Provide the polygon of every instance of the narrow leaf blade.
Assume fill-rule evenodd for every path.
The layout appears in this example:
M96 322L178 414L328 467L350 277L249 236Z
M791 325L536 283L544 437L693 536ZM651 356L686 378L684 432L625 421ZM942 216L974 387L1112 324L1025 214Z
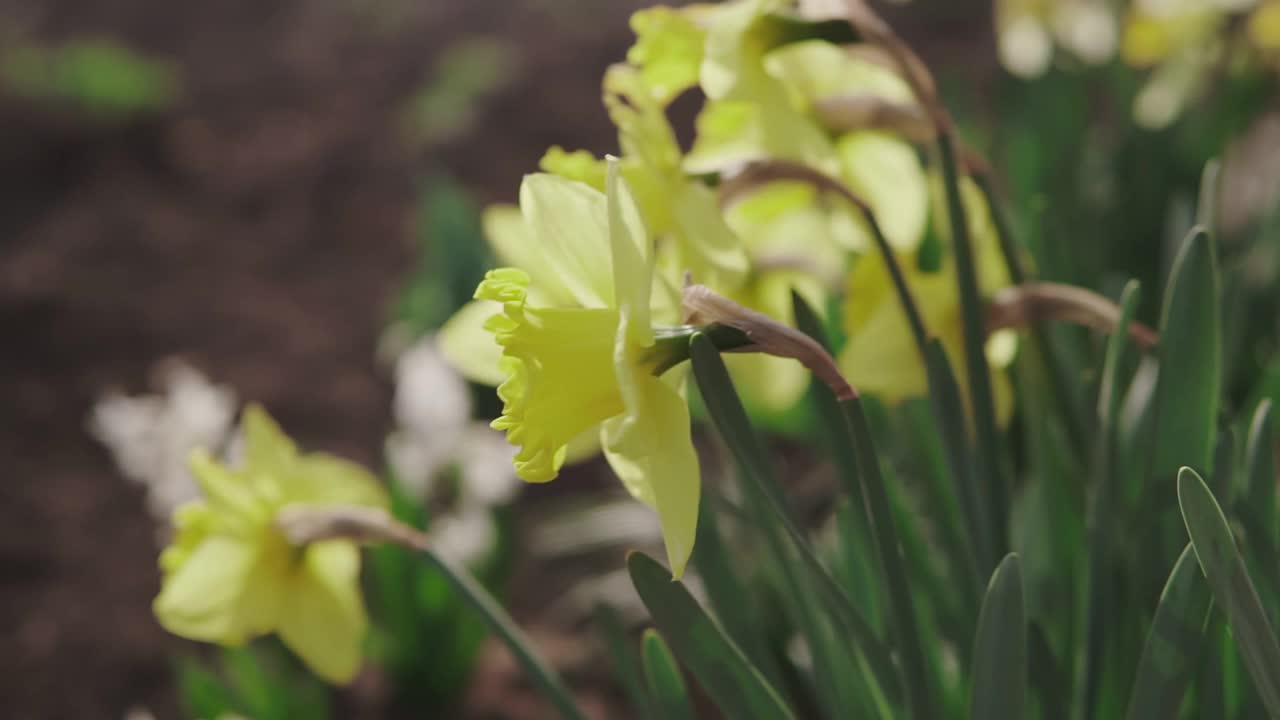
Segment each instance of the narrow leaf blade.
M1202 578L1192 547L1188 545L1175 565L1164 588L1150 629L1147 636L1130 698L1127 716L1128 720L1164 720L1176 716L1195 666L1203 649L1206 622L1212 601L1208 586Z
M794 717L777 692L696 602L681 582L671 580L670 572L657 562L643 553L633 552L627 558L628 569L635 587L658 629L669 639L677 655L727 717L766 720Z
M1184 467L1178 477L1178 493L1183 515L1197 558L1217 602L1223 608L1245 665L1269 714L1280 718L1280 647L1237 547L1226 519L1208 487L1195 471Z
M969 718L1004 718L1018 720L1024 716L1026 707L1027 625L1020 565L1016 554L1010 553L1001 562L991 577L980 612L972 662L972 686Z

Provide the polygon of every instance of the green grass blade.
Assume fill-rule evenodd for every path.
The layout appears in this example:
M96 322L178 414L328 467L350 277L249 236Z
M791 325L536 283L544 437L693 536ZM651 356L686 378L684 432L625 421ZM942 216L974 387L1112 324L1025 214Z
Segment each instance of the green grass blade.
M1027 623L1023 595L1021 573L1017 555L1011 553L1005 557L992 575L980 612L972 659L970 707L969 718L1002 718L1006 720L1020 720L1026 713L1027 658Z
M1184 519L1197 557L1217 603L1223 608L1245 665L1268 712L1273 717L1280 717L1280 647L1237 547L1226 519L1208 487L1194 470L1183 468L1178 477L1178 495Z
M647 629L643 635L641 643L642 664L649 691L654 700L655 710L652 720L693 720L693 713L688 693L680 668L667 645L659 634L652 629Z
M1192 547L1188 545L1175 565L1164 588L1144 646L1130 698L1126 717L1130 720L1166 720L1176 718L1192 673L1203 650L1207 620L1212 601L1208 586L1202 578Z
M902 660L908 709L915 718L938 718L938 691L931 669L926 660L897 528L868 424L859 398L841 402L846 418L850 440L855 449L862 481L863 499L868 525L872 529L889 592L890 606L898 653Z
M635 587L657 627L671 643L677 655L727 717L749 720L774 720L794 717L777 692L697 603L681 582L671 580L669 571L656 561L642 553L632 552L627 559L628 569Z
M1139 283L1132 280L1124 287L1120 302L1120 318L1107 343L1098 400L1098 486L1091 511L1089 545L1089 585L1086 615L1084 682L1084 707L1093 708L1097 701L1103 666L1107 619L1116 617L1108 605L1108 595L1103 586L1111 570L1111 525L1115 510L1122 501L1118 494L1118 485L1123 475L1117 454L1118 440L1118 427L1121 399L1119 374L1129 340L1129 328L1135 316L1140 297Z
M650 697L645 683L641 664L628 637L626 630L617 612L609 606L601 604L595 607L594 620L597 630L602 638L613 669L613 676L621 685L624 692L635 715L643 718L654 717L653 701Z
M971 391L977 452L975 459L976 475L986 481L989 521L993 523L993 547L996 555L1002 554L1007 541L1004 524L1009 516L1009 487L1000 464L999 436L996 422L990 371L985 352L986 330L983 301L980 296L974 252L961 195L953 138L944 132L937 137L952 237L952 247L959 289L968 385Z
M1245 452L1245 465L1243 475L1246 481L1238 513L1246 532L1246 545L1254 562L1250 564L1251 573L1258 579L1260 589L1267 606L1273 608L1271 618L1274 623L1280 621L1280 552L1277 548L1277 525L1275 449L1270 400L1263 400L1255 411L1250 427Z
M791 518L776 483L772 481L772 466L752 428L717 349L704 335L697 332L690 341L690 358L701 396L710 417L734 457L741 472L768 505L777 524L783 528L844 628L868 662L882 691L891 698L897 696L901 690L896 669L887 650L864 617L817 557L809 541Z
M1215 249L1211 238L1202 227L1192 229L1175 260L1164 302L1159 351L1160 370L1156 393L1156 443L1153 470L1156 479L1171 477L1184 465L1203 473L1212 471L1221 384L1220 284ZM1153 492L1162 492L1163 483L1158 481Z
M992 524L988 519L988 511L977 482L976 467L970 444L968 425L958 383L940 340L932 339L926 347L926 367L929 378L930 398L951 469L955 495L966 520L973 558L969 573L974 594L972 605L977 606L977 594L982 586L980 578L993 570L996 564L994 542L991 538Z

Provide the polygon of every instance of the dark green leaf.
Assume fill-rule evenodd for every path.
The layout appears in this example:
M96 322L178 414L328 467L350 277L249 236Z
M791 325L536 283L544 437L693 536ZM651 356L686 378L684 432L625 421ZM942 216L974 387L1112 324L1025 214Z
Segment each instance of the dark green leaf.
M772 466L752 428L717 349L704 334L695 333L690 342L690 357L700 393L711 419L733 455L750 491L758 492L760 500L771 510L773 522L765 523L770 527L781 527L799 555L819 591L823 594L839 622L866 659L882 691L893 698L900 691L896 671L888 652L862 614L817 557L809 541L791 518L781 491L773 478Z
M655 702L656 712L653 716L654 720L692 720L693 714L687 690L680 669L666 644L656 631L649 629L644 632L642 639L642 661L649 691Z
M863 502L868 524L872 531L889 592L891 615L902 661L907 702L912 715L918 718L937 718L938 692L932 669L926 659L897 527L868 425L859 398L841 401L846 418L850 441L855 449L862 482Z
M1089 586L1086 616L1085 687L1085 707L1093 707L1097 700L1103 668L1104 642L1107 636L1107 620L1116 616L1108 603L1109 595L1104 585L1112 567L1112 522L1117 509L1123 502L1117 487L1124 474L1117 451L1121 400L1119 389L1121 365L1129 342L1129 329L1139 304L1140 292L1138 281L1130 280L1125 287L1120 300L1120 317L1114 331L1108 339L1098 400L1098 488L1091 511L1089 545Z
M773 658L769 653L763 625L755 616L755 608L744 584L735 569L719 529L715 509L717 505L711 488L704 484L693 559L713 610L727 632L771 682L777 684L779 678Z
M633 552L628 557L627 564L634 585L658 629L669 639L682 663L690 670L715 703L731 718L764 719L792 718L793 714L761 674L703 610L680 582L671 580L670 572L653 559L641 553Z
M1023 600L1022 581L1017 555L1011 553L1005 557L992 576L981 608L973 652L969 718L1000 718L1015 720L1023 717L1026 711L1027 655L1026 614Z
M1175 565L1162 594L1146 640L1129 703L1127 715L1128 720L1165 720L1176 717L1192 674L1203 648L1206 622L1212 602L1208 586L1202 578L1192 548L1189 544Z
M939 133L938 146L952 238L952 247L959 290L964 342L964 356L974 420L973 427L978 452L974 457L976 476L985 482L988 518L993 525L993 557L1002 554L1007 543L1005 523L1009 515L1009 487L1000 463L999 440L992 390L990 370L985 351L986 327L983 315L984 304L980 295L974 251L961 193L953 137L945 133Z
M1250 572L1258 579L1260 588L1267 606L1273 608L1271 618L1274 622L1280 619L1280 552L1277 548L1277 525L1275 449L1270 400L1264 400L1258 406L1251 423L1245 453L1245 466L1243 474L1246 483L1238 513L1246 531L1246 546L1251 552Z
M1221 388L1221 345L1219 276L1214 244L1206 231L1198 227L1192 230L1175 260L1165 297L1160 332L1159 360L1160 366L1156 392L1157 434L1153 472L1157 480L1172 476L1181 466L1190 466L1201 472L1211 472Z
M1246 667L1269 714L1280 718L1280 647L1237 547L1226 519L1208 487L1194 470L1183 468L1178 476L1178 493L1183 515L1197 558L1217 602L1224 610Z

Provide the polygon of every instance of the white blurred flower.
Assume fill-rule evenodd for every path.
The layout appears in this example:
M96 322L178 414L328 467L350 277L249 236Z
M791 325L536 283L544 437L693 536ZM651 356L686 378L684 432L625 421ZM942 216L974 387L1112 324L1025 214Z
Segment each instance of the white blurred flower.
M396 365L396 390L392 408L399 429L388 440L388 453L400 484L417 497L424 497L430 493L433 480L442 468L454 460L456 451L470 422L471 402L467 384L445 360L439 350L434 337L428 336L411 347L398 358Z
M1119 28L1115 12L1110 6L1095 0L1082 0L1061 5L1054 17L1054 30L1060 44L1074 53L1086 63L1097 65L1105 63L1112 59L1118 47Z
M467 383L445 359L434 336L427 336L405 351L397 361L394 409L397 428L387 440L387 452L401 487L423 502L437 493L437 481L448 467L456 467L458 485L449 508L433 517L429 532L439 552L459 562L470 565L485 558L496 547L498 530L491 508L511 502L522 485L514 473L513 460L516 448L507 443L504 434L470 418L472 410Z
M503 432L495 430L484 423L472 423L465 429L454 457L460 469L460 479L465 497L483 505L502 505L512 501L523 485L513 471L513 461L517 448L508 443Z
M228 387L213 384L195 368L182 363L172 363L163 368L160 378L161 394L129 396L116 392L106 393L92 408L88 422L88 431L109 450L122 474L147 489L147 510L166 526L176 507L199 496L199 492L186 464L193 449L205 448L216 453L225 445L232 430L236 404L235 393Z
M998 40L999 55L1002 63L1010 72L1021 77L1030 78L1040 76L1047 70L1052 59L1053 47L1052 40L1044 25L1035 16L1024 14L1013 19L1000 29Z
M429 530L434 550L441 555L462 565L473 565L485 559L496 547L498 536L498 528L489 507L474 504L461 508L458 512L442 515L433 522Z

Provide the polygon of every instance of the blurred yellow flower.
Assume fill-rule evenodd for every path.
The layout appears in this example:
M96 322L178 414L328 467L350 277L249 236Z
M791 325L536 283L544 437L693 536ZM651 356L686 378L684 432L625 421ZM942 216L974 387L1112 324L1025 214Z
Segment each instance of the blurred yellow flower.
M528 481L543 482L556 478L572 440L596 427L609 462L631 494L657 510L673 574L681 576L692 549L696 526L700 479L684 392L685 372L680 368L655 376L665 359L652 325L654 319L676 324L674 289L662 284L654 292L652 244L615 159L610 160L605 195L583 184L552 175L530 175L521 188L521 205L532 237L542 249L542 265L531 269L503 268L489 272L475 297L499 303L502 310L485 324L503 350L501 366L506 376L498 391L505 408L493 426L506 431L508 441L520 447L514 461L518 476ZM540 305L529 294L545 277L572 296L573 303Z
M164 580L153 609L161 625L173 633L194 640L234 645L273 631L319 676L333 683L348 682L359 668L367 620L358 581L359 553L354 542L335 540L293 546L275 524L276 515L285 507L358 505L385 507L388 500L374 476L356 464L323 453L303 454L259 406L249 406L243 414L244 460L238 468L222 465L200 450L193 455L190 466L206 497L179 508L174 514L175 539L159 558Z

